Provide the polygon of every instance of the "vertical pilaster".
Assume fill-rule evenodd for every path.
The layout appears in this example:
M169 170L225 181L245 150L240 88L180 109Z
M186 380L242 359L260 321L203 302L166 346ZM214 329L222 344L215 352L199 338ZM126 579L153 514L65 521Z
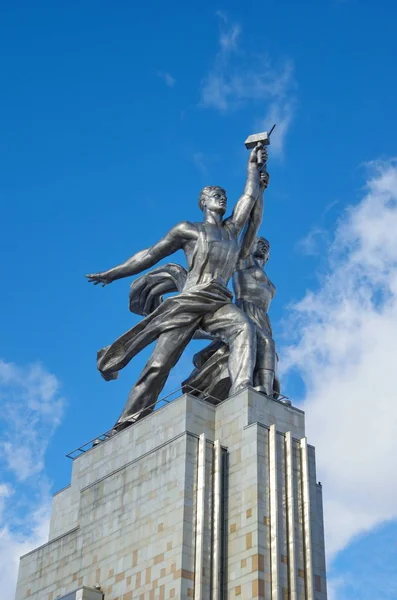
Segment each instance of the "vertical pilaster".
M309 463L307 437L303 437L300 441L302 472L302 487L303 509L304 535L305 572L306 592L307 600L314 600L314 584L313 561L312 535L311 512L310 482L309 473Z
M222 545L222 457L222 450L219 438L214 444L214 473L213 488L214 492L213 501L213 547L212 570L212 600L221 600L220 594L221 590L221 583L220 579L221 575Z
M270 480L270 513L271 545L271 564L272 586L272 600L281 600L280 572L279 565L280 558L279 555L279 517L278 494L278 479L277 468L278 464L277 457L277 434L276 427L274 424L270 426L269 439Z
M204 542L205 528L205 508L206 486L206 450L207 442L205 432L199 436L198 449L198 463L197 486L196 523L196 548L195 565L194 588L194 600L204 600L203 585Z
M293 449L293 445L291 432L287 432L285 435L286 459L286 477L287 499L287 525L288 547L289 576L290 600L297 600L297 572L295 524L295 488L296 482L294 476Z

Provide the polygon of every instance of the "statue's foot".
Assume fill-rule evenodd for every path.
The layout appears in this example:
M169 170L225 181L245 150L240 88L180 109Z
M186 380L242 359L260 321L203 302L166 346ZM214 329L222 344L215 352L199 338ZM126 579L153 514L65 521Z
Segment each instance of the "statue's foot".
M266 387L264 386L255 386L254 389L259 392L262 393L268 397L277 400L282 403L288 406L292 406L292 405L291 401L287 398L280 398L279 400L278 396L279 394L274 392L274 390L273 390L269 393Z
M135 423L137 419L129 420L127 420L119 422L117 422L109 433L109 436L113 436L118 433L122 431Z
M134 424L138 421L152 413L152 409L146 409L129 418L122 421L118 421L115 425L111 431L109 435L112 436L129 427Z
M134 424L138 419L132 419L130 420L126 420L121 422L117 422L114 426L106 435L107 436L102 439L98 438L93 441L92 446L93 447L97 446L99 444L109 438L112 437L121 431Z
M265 386L259 385L254 387L255 390L269 397L273 397L273 389L270 393L269 391Z
M254 388L269 397L274 398L274 380L275 374L273 370L267 369L260 369L256 372L255 383L258 385Z
M118 424L116 424L110 431L106 433L106 435L103 439L97 438L93 441L92 446L93 447L94 447L105 441L111 437L112 437L117 433L123 429L121 429L118 428Z

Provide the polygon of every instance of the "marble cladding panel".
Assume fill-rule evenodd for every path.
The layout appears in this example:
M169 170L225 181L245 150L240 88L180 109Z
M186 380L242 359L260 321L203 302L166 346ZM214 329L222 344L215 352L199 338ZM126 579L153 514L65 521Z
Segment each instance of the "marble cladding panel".
M132 427L128 428L82 455L73 461L72 482L79 489L83 488L132 461L144 455L186 431L186 408L187 396L181 397L142 420Z
M49 536L49 540L54 539L77 526L79 499L79 491L69 485L68 487L62 490L53 497ZM68 529L64 530L66 526Z
M184 541L188 541L187 554L192 554L192 540L184 537L185 500L194 492L185 493L185 485L191 488L193 480L186 481L187 451L192 452L192 445L188 440L189 436L183 435L170 444L122 468L82 490L79 511L79 529L57 541L51 543L22 560L17 599L46 600L51 594L62 595L81 585L93 586L99 582L106 595L106 600L121 598L132 590L148 596L163 586L164 594L174 590L175 597L180 597L182 587L193 590L193 569L183 568Z
M256 422L269 426L275 424L278 431L284 433L290 430L294 438L302 438L305 434L304 412L295 407L286 405L280 402L266 397L251 388L247 388L238 394L226 400L216 407L215 423L216 431L215 437L219 438L223 441L222 431L229 438L233 439L233 435L246 426Z
M227 574L228 572L227 590L230 597L234 597L236 589L240 589L241 598L251 598L253 581L257 579L257 569L253 568L252 562L254 557L258 555L258 531L257 524L258 496L257 425L243 428L240 432L240 442L239 447L229 453L231 467L228 474L228 514L227 518L228 544L227 552L228 564ZM227 446L227 439L221 441ZM232 456L236 452L238 456Z
M293 437L300 438L305 435L304 412L295 407L287 405L269 398L253 390L249 389L244 391L246 395L246 400L248 424L258 422L270 426L274 424L279 432L284 433L288 431L292 433Z

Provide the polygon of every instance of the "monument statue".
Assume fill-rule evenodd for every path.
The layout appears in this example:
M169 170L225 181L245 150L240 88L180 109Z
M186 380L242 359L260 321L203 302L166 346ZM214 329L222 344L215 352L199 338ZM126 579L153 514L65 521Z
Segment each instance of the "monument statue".
M177 224L163 239L114 268L87 276L92 283L106 285L122 277L134 276L129 293L129 309L142 320L109 346L98 351L98 367L105 380L112 380L138 352L153 341L154 351L132 389L116 426L66 455L73 459L71 484L55 494L48 542L21 557L16 600L105 600L158 597L163 598L279 598L327 600L325 555L321 484L316 484L315 451L306 438L304 414L278 395L277 357L267 310L276 290L264 271L269 257L269 242L259 236L265 190L269 183L265 148L270 134L258 134L245 142L252 147L245 190L228 219L224 219L227 193L220 187L204 187L198 200L204 215L203 222ZM140 418L152 412L169 373L192 338L204 340L206 345L194 358L195 370L183 385L186 393L145 421ZM183 248L187 267L160 260Z
M227 285L234 272L241 253L240 234L248 224L260 195L261 171L267 155L259 135L258 141L250 153L245 188L230 217L224 220L227 203L226 191L218 186L207 186L200 192L199 205L205 217L202 223L181 222L174 227L158 242L151 247L135 254L125 262L106 271L87 275L89 281L104 286L118 279L139 274L180 249L184 251L188 266L182 289L179 294L166 299L136 325L111 344L98 352L98 369L106 380L116 379L118 373L138 352L157 339L154 351L132 389L114 429L118 431L151 412L172 368L176 364L187 344L199 330L209 337L221 339L228 346L228 367L230 378L230 393L234 394L252 384L256 361L257 335L252 321L242 309L232 302L232 295Z

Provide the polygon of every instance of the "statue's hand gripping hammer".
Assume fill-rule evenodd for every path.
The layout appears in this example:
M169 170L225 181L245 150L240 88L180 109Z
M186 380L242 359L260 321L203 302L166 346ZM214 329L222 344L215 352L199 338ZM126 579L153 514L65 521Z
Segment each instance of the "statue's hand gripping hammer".
M269 133L265 132L257 134L250 135L245 141L245 145L247 149L251 149L255 147L259 142L265 147L270 145L270 136L274 129L276 125L274 124ZM267 152L266 153L266 158L263 162L262 154L262 150L259 150L257 156L257 164L260 171L266 168Z

